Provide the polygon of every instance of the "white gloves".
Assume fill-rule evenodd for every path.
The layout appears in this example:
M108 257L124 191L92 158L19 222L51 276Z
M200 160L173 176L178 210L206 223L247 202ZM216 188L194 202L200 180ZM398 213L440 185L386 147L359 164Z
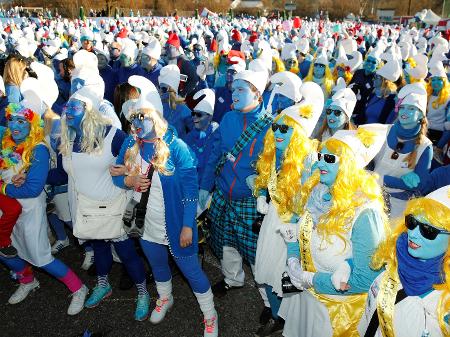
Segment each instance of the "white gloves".
M281 236L282 236L286 243L295 242L298 240L298 223L283 223L277 227L276 231L280 232Z
M266 196L259 196L257 199L257 211L262 214L267 214L268 212L269 206L267 202L266 201Z
M208 199L210 195L210 193L206 190L200 189L199 192L199 205L201 209L206 209Z
M292 257L288 259L288 274L293 285L300 290L311 288L313 285L313 281L314 273L305 271L303 271L298 258Z
M253 191L254 189L254 183L257 176L256 174L252 175L251 175L246 178L246 183L249 189Z
M343 283L347 284L351 273L351 269L349 264L345 261L344 260L338 267L332 275L331 278L332 283L336 290L340 291L348 290L341 284Z
M205 80L206 76L206 66L202 63L197 66L196 71L197 75L199 76L201 80Z

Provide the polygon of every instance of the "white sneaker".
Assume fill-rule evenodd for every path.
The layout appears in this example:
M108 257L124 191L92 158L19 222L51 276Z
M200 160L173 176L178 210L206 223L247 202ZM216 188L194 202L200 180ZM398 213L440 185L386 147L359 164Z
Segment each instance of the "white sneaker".
M71 295L72 299L68 309L67 314L72 316L77 314L82 311L84 307L85 299L88 293L89 290L84 284L80 289Z
M32 291L37 289L41 286L36 278L30 283L24 284L20 284L16 291L12 294L8 301L9 304L17 304L24 300L29 294Z
M93 264L94 262L94 251L92 250L88 251L86 251L84 255L85 255L84 260L81 267L82 269L87 271Z
M58 240L53 244L51 248L51 252L53 255L58 253L62 250L70 245L70 242L68 237L64 240Z
M204 337L218 337L218 318L217 311L216 313L212 318L208 319L205 318L204 321L204 327L205 325L204 332Z
M171 294L168 298L162 299L158 299L156 302L156 306L154 310L153 310L151 314L150 321L151 323L156 324L160 323L164 318L166 314L172 307L174 303L174 300L172 295Z

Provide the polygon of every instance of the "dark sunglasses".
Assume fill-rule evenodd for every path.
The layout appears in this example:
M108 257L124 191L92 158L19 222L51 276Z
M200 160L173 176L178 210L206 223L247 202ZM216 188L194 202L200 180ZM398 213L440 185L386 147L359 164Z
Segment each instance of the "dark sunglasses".
M192 110L191 115L193 118L194 116L200 118L204 117L206 114L202 112L194 111L193 112Z
M404 147L405 143L401 142L398 142L396 146L395 152L394 150L391 156L391 159L396 160L399 158L399 153Z
M315 62L314 67L322 68L325 68L325 65L323 64L316 63Z
M130 115L130 122L133 123L134 121L134 120L138 119L139 121L143 121L145 119L145 115L142 113L136 113L138 114L134 114Z
M275 132L278 130L282 133L284 134L287 133L290 127L288 125L273 123L272 126L272 131Z
M321 161L322 157L326 163L333 164L337 162L338 162L338 157L336 155L330 154L323 154L319 152L318 153L318 161Z
M443 234L450 235L450 232L443 230L441 230L437 228L426 223L423 223L416 219L413 214L409 214L405 216L405 223L406 227L410 230L414 230L418 225L421 234L423 237L429 240L434 240L439 234Z
M327 116L328 115L334 114L337 118L338 117L340 116L342 112L340 110L334 109L327 109L326 112Z
M291 65L297 64L295 63L297 62L293 59L288 59L290 60L286 60L286 64Z

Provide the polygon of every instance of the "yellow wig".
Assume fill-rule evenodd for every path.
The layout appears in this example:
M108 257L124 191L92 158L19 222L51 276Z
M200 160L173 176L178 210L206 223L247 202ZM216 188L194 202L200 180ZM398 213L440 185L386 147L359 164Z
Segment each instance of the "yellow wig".
M424 216L433 226L450 231L450 209L444 206L440 203L434 200L426 198L411 199L407 204L404 214L406 215L411 214L415 216ZM396 227L391 236L381 243L372 258L372 267L377 270L388 264L397 270L396 242L400 235L407 232L404 217L399 219ZM441 284L435 284L434 289L443 291L439 301L438 316L440 327L446 337L450 334L444 322L444 317L450 310L450 244L444 256L442 273L443 272L445 276L445 283Z
M338 77L338 72L337 68L340 67L344 69L345 69L344 78L346 84L347 86L350 82L353 76L351 72L349 67L342 63L340 64L336 64L333 71L333 77L334 81L337 81Z
M285 71L285 67L283 62L282 62L280 58L276 57L272 57L272 61L275 65L275 68L274 73L276 73L280 72Z
M432 103L432 108L436 109L445 104L446 104L450 96L450 84L447 78L441 77L443 81L443 87L440 92L437 99ZM429 99L433 92L433 89L431 83L431 78L426 87Z
M44 131L41 119L38 113L36 113L29 109L24 107L19 103L10 103L5 110L5 115L8 120L10 116L24 116L30 124L30 131L28 136L22 144L23 149L22 158L23 166L21 171L26 171L30 166L33 159L32 156L34 149L40 142L45 144L44 135ZM2 149L10 148L16 145L12 138L10 129L8 127L4 133L2 141Z
M322 239L330 243L330 237L335 235L341 239L347 244L345 236L349 229L348 225L353 221L356 212L358 208L369 202L375 203L383 218L385 233L389 233L389 228L385 211L385 205L381 189L374 175L369 173L364 169L357 166L356 159L352 150L344 143L336 139L331 138L321 144L321 149L325 147L332 153L339 157L339 166L336 179L330 190L332 198L332 204L328 212L320 217L317 226L317 230ZM320 173L317 169L314 174L306 181L302 188L300 201L297 207L296 214L302 214L312 190L320 181Z
M299 193L304 161L308 154L317 149L317 141L309 139L306 135L302 127L293 119L285 115L278 115L275 119L274 123L284 117L283 123L293 128L292 136L288 147L285 154L281 168L277 177L277 186L275 199L278 204L278 212L281 217L287 216L294 210L296 197ZM255 181L255 187L254 192L256 196L260 190L267 188L276 154L274 133L270 127L264 138L264 147L256 164L258 175Z
M331 93L332 87L333 89L334 83L333 76L330 70L328 65L325 65L325 73L323 81L324 86L323 87L325 91L324 94L328 97ZM308 74L304 80L304 82L312 82L314 77L313 75L314 71L314 63L313 63L310 68Z

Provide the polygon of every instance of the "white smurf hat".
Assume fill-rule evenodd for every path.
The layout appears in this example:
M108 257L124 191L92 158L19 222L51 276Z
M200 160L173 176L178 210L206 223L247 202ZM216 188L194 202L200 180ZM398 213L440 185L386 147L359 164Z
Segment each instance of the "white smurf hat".
M149 80L142 76L134 75L129 77L128 82L131 85L139 89L140 93L140 97L136 100L132 100L133 104L129 109L124 111L124 107L122 105L122 111L127 119L128 121L132 112L140 109L144 109L148 108L156 110L162 117L163 113L163 106L157 89L153 83Z
M240 79L248 82L255 86L259 93L262 95L265 89L267 81L267 72L263 72L261 71L257 72L250 70L245 70L240 72L235 75L233 80L235 81Z
M92 109L96 111L99 111L101 100L95 90L87 86L84 86L75 92L69 99L69 100L74 99L81 101L85 103L87 109Z
M431 77L438 77L447 78L447 74L442 62L440 61L436 61L432 64L430 64L430 69L429 71L431 75Z
M158 81L160 85L164 84L168 86L177 92L178 92L178 89L180 81L180 71L177 65L171 64L173 65L167 65L162 68L160 72L160 74L158 78Z
M276 73L270 77L270 83L279 85L272 89L277 91L275 92L289 98L295 102L299 102L302 98L300 92L300 88L302 85L302 81L299 76L296 75L291 72L285 71Z
M209 89L202 89L197 92L193 97L194 101L198 101L193 110L198 111L200 111L206 113L210 115L213 115L214 111L215 101L215 94L213 90Z
M449 209L450 209L450 184L446 186L442 187L428 194L425 198L433 200L438 202Z
M324 96L320 86L313 82L304 82L300 89L300 93L303 98L300 103L291 106L283 110L280 115L286 115L293 119L300 125L301 125L307 137L310 137L321 115L324 104Z
M346 144L351 149L355 156L358 167L363 168L368 165L371 160L376 156L381 149L386 139L388 129L388 125L374 123L372 124L361 125L357 130L339 130L329 139L336 139Z
M378 69L376 73L380 76L392 82L396 82L399 78L401 76L402 70L401 66L397 60L391 60L386 63L379 69Z
M405 71L411 76L415 78L416 79L425 79L428 73L428 57L422 54L417 54L412 57L415 63L415 67L406 67Z
M354 109L357 101L355 93L350 89L349 88L345 88L340 90L339 90L332 96L330 106L336 106L342 109L349 119L351 118Z
M159 59L161 55L161 45L159 41L156 38L152 37L151 37L149 42L147 46L142 50L142 54L148 55L150 57L154 59L159 60Z
M402 88L398 94L398 97L400 101L400 105L411 105L415 106L421 110L425 115L427 108L427 93L423 85L419 83L410 84L406 85Z

